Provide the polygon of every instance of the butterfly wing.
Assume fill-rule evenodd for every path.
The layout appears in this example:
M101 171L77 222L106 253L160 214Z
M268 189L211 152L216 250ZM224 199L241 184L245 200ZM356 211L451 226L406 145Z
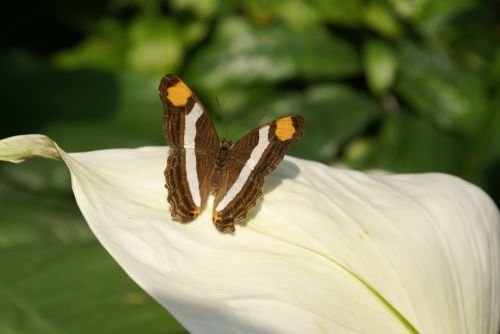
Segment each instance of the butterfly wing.
M183 81L171 73L162 79L159 88L159 94L163 105L164 113L163 122L164 134L171 149L166 168L164 173L172 217L182 222L192 221L200 213L206 202L210 189L215 158L219 147L219 140L216 130L207 113L199 100Z
M274 170L282 160L286 151L301 138L305 124L303 117L299 115L293 115L280 118L264 125L250 132L235 143L231 149L227 159L223 178L215 197L213 213L213 222L220 231L227 232L235 231L233 221L244 219L250 209L254 206L261 195L264 183L264 177Z

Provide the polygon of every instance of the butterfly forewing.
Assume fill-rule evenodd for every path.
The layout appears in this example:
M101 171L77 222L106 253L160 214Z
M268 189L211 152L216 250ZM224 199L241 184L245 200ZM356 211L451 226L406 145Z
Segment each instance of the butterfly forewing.
M299 114L280 118L264 125L250 132L234 144L229 153L222 179L215 197L213 209L213 221L220 231L234 231L234 220L244 219L251 208L255 206L257 200L263 192L264 177L276 168L283 158L287 149L298 141L303 134L304 120Z
M165 173L166 185L172 216L182 222L192 221L205 206L210 191L215 191L215 199L213 207L213 221L218 229L223 232L234 231L234 221L245 218L249 210L254 206L261 195L264 183L264 177L274 170L283 158L287 149L299 140L303 133L304 119L298 115L287 116L268 123L250 132L233 145L229 140L220 142L214 126L196 95L175 75L167 75L160 83L159 91L164 110L164 134L171 148Z
M172 216L182 222L186 222L195 218L206 204L211 185L211 178L214 168L214 163L219 147L219 139L214 126L200 101L184 82L174 75L167 75L162 80L159 87L159 93L163 104L164 114L163 122L164 128L164 134L171 149L165 172L166 187L168 191L168 202L170 203Z

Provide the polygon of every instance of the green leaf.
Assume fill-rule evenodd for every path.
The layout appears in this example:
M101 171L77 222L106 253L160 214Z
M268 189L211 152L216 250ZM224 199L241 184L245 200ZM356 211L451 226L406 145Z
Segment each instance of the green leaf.
M488 113L488 107L487 88L483 79L475 73L469 72L455 64L445 52L435 48L423 49L407 44L402 48L399 61L400 67L400 74L396 90L412 108L445 129L456 130L470 135L479 130L483 124Z
M387 37L395 39L400 38L403 34L403 30L399 22L394 14L386 4L385 2L377 1L371 1L363 6L363 16L364 24L372 29L377 32Z
M317 85L309 88L306 92L299 112L303 114L306 120L306 132L302 141L292 150L292 154L302 157L315 160L330 161L347 141L363 132L369 124L381 115L381 107L368 96L347 86L337 85Z
M376 167L397 172L437 172L458 173L458 150L459 148L451 137L440 131L427 122L416 117L403 114L396 114L388 118L383 124L377 155L377 160L364 168L371 168Z
M426 35L433 35L437 33L453 19L473 6L478 1L470 0L443 0L439 1L425 0L390 0L394 8L399 15L407 19L422 33Z
M2 98L2 122L0 122L0 130L4 136L13 135L21 133L33 133L40 132L43 126L55 120L75 122L86 121L100 121L110 116L115 108L118 100L118 84L111 73L88 69L76 70L63 70L55 68L45 60L25 53L13 53L0 56L0 69L3 75Z
M157 92L160 76L153 78L144 74L126 72L120 75L112 73L92 70L66 70L56 69L44 62L23 54L14 54L9 56L0 57L0 68L8 85L3 86L3 118L0 124L0 131L6 136L22 133L46 133L64 144L68 151L94 150L100 148L123 147L165 144L162 132L162 108ZM28 81L33 89L25 89Z
M397 61L395 53L390 45L380 40L371 39L364 43L363 51L363 55L365 70L369 87L374 93L379 94L384 93L391 88L395 78L397 66Z
M381 111L378 105L369 97L346 86L340 85L324 84L312 86L303 93L289 93L279 98L270 96L267 100L255 100L249 99L247 107L241 105L243 112L233 117L234 128L244 129L239 133L243 134L252 128L281 115L298 113L304 115L306 122L306 131L300 142L291 149L290 154L304 158L326 161L330 161L346 141L363 131L369 123L379 117ZM258 115L267 115L265 120L259 119Z
M60 51L56 53L53 57L56 66L66 69L94 68L115 71L123 70L125 63L125 58L127 43L127 38L125 28L116 20L111 18L107 18L98 23L94 32L73 48Z
M286 0L278 1L256 0L248 0L244 2L244 8L248 13L250 17L259 22L269 22L276 18L286 22L287 25L299 28L312 25L319 22L319 13L316 12L311 3L303 0Z
M165 141L162 132L162 117L163 113L157 90L159 80L144 74L132 73L124 73L114 77L117 85L116 91L121 97L109 111L110 115L103 119L95 120L63 120L53 121L43 127L41 131L62 143L69 152L121 147L133 147L153 145L164 145ZM94 103L93 99L89 99L88 104ZM90 87L81 89L87 90L91 89ZM72 107L69 102L67 108Z
M2 269L0 279L0 333L75 333L185 333L181 326L161 307L131 281L97 242L80 213L70 190L59 189L52 184L58 177L50 173L56 164L64 168L63 182L69 183L69 174L59 161L32 160L20 165L2 165L0 169L0 265ZM42 181L38 176L48 178ZM19 173L12 173L13 168Z
M166 18L162 19L148 16L134 18L129 28L130 47L127 54L127 60L130 67L137 71L154 75L175 72L180 65L184 54L182 31L174 21Z
M361 18L362 6L359 0L346 1L336 0L286 0L280 1L252 0L248 0L244 3L246 8L252 17L261 22L268 22L276 18L279 18L291 26L300 27L309 26L315 23L322 22L333 23L348 26L355 26L359 25Z
M358 26L362 18L362 9L363 5L360 0L342 1L344 0L311 0L310 2L320 16L324 21L349 26Z
M35 160L19 166L8 166L2 165L0 171L0 250L30 244L37 244L77 242L94 239L86 226L73 200L70 189L64 189L58 184L63 183L69 184L69 176L66 168L54 168L61 163L53 161L47 161Z
M62 245L42 244L1 250L0 265L4 269L0 278L0 310L2 317L0 324L0 333L75 333L107 333L185 333L181 326L162 308L132 282L97 242L81 244Z
M500 84L500 46L499 46L496 51L493 61L492 68L491 66L493 80L497 85Z
M169 2L175 11L191 11L195 13L199 17L203 18L207 18L211 17L217 13L223 5L217 0L206 0L202 1L194 0L173 0Z
M349 142L345 150L342 160L344 162L349 166L354 169L369 169L380 168L377 164L380 155L379 146L378 140L376 138L362 137L357 137Z
M394 9L400 16L408 19L412 19L418 15L422 11L424 7L430 0L388 0L392 5Z
M491 107L487 121L481 131L469 144L465 152L465 177L469 180L483 187L496 201L498 206L500 203L500 113L500 89L497 89L494 95Z
M269 85L261 85L252 88L236 86L215 90L210 90L208 93L204 90L200 90L198 95L207 109L212 119L216 123L221 136L225 134L230 135L237 131L239 136L251 129L262 124L265 116L277 116L276 112L267 108L279 99L284 93ZM216 96L219 103L217 105Z
M344 77L359 73L359 61L354 48L349 44L329 33L320 27L310 27L306 29L294 29L281 25L258 26L250 24L243 19L232 17L223 21L215 33L215 40L197 54L187 68L186 82L195 82L201 87L213 89L217 89L237 84L241 85L255 83L275 82L296 77L311 79L327 78L332 79Z
M197 45L202 39L206 37L209 29L208 24L202 21L191 21L193 22L186 23L183 27L183 41L186 47L189 48Z
M469 9L475 4L476 0L442 0L438 1L426 1L421 10L415 18L415 22L420 31L428 35L432 35L437 33L441 30L455 18Z
M379 117L382 111L378 103L368 96L345 85L327 84L318 84L307 88L303 93L278 91L270 86L260 86L255 89L250 89L243 87L233 87L218 92L222 114L219 123L218 129L221 136L236 134L230 138L236 140L252 129L280 116L291 114L302 114L306 121L306 129L303 138L291 149L289 154L304 158L326 161L330 162L347 141L364 131L368 125ZM209 111L214 109L208 107Z
M117 129L121 129L122 135L135 137L142 140L146 145L165 144L163 136L163 111L158 94L158 86L160 81L160 77L165 73L152 77L143 74L131 73L126 73L117 77L120 86L120 90L122 98L117 106L117 110L110 121ZM123 144L119 146L123 147Z
M447 24L441 31L437 37L440 41L439 43L445 46L455 58L459 60L461 65L466 68L474 71L482 76L484 80L492 80L500 83L500 73L499 69L500 61L500 49L498 41L500 37L495 28L497 25L496 8L492 2L483 2L472 10L460 15L460 19L455 19L451 24Z

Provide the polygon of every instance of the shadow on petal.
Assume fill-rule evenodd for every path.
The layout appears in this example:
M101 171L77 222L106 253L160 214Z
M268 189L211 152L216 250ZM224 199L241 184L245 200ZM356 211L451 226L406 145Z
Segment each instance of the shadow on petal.
M248 213L247 217L240 221L235 222L236 225L242 226L246 226L248 222L255 218L262 209L263 204L265 200L265 196L270 193L276 189L286 180L292 180L296 178L300 173L300 169L297 164L285 158L280 164L277 169L265 178L265 181L262 196L257 200L256 204Z

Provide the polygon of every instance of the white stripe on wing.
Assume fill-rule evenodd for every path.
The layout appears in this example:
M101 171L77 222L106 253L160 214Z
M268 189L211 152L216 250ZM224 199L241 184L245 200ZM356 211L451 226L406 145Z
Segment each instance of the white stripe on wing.
M248 160L245 164L246 168L242 168L238 177L235 182L230 188L222 199L217 206L215 210L219 212L225 208L236 196L241 190L245 184L249 177L251 172L255 167L258 163L264 152L269 144L268 136L269 130L269 126L265 126L259 129L259 139L257 144L252 151L250 156Z
M185 118L184 141L184 145L186 157L186 170L187 180L192 199L194 203L197 207L201 207L200 189L198 180L197 169L197 163L195 151L196 123L203 113L199 104L196 102L191 111L187 114Z

